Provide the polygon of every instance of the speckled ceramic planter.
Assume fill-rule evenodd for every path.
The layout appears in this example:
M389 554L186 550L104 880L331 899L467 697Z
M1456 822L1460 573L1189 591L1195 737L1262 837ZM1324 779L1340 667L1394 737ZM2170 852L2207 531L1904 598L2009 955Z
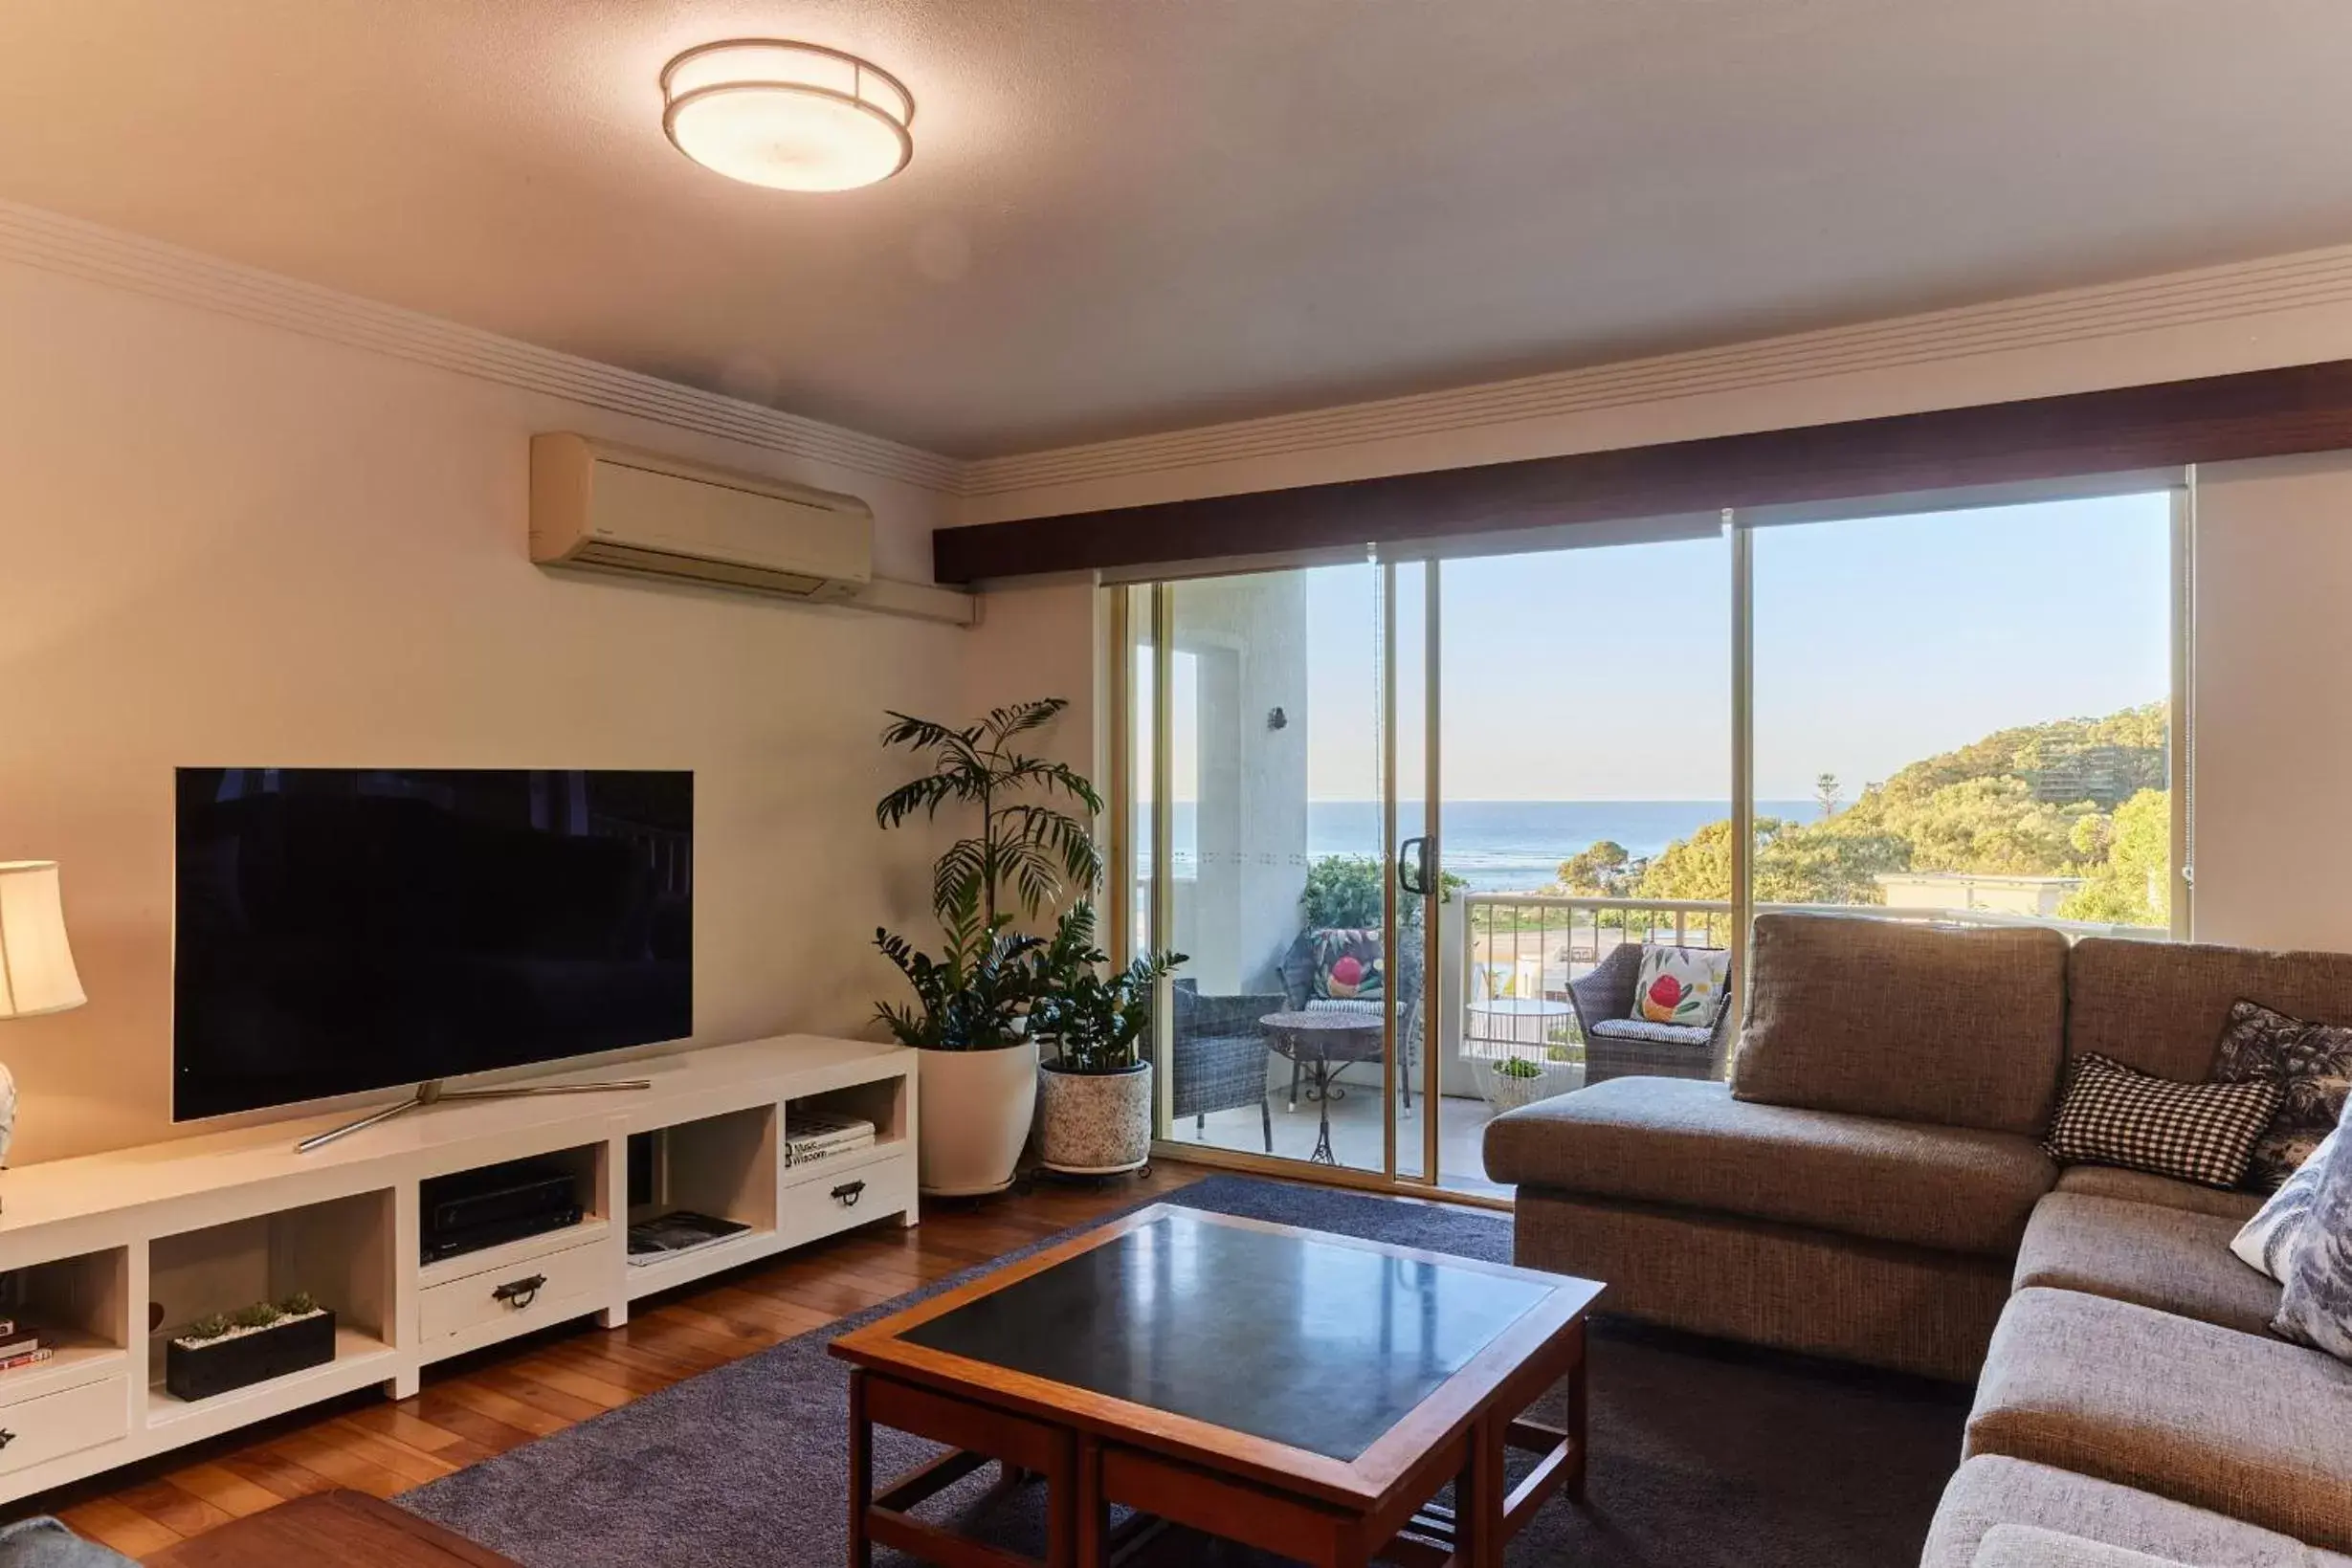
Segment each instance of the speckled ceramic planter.
M1134 1170L1148 1162L1152 1134L1151 1101L1152 1074L1146 1062L1115 1072L1089 1074L1064 1071L1051 1066L1041 1068L1042 1104L1041 1159L1048 1168L1067 1174L1100 1175Z

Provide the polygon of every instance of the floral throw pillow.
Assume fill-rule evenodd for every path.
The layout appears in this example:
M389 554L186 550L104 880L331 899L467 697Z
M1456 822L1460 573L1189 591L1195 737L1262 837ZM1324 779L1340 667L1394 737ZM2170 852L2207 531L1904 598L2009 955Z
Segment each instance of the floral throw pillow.
M1731 955L1725 950L1647 945L1643 951L1631 1017L1637 1021L1703 1028L1713 1027L1724 1003Z
M2212 1076L2216 1082L2268 1082L2281 1089L2281 1106L2270 1127L2256 1144L2245 1183L2256 1191L2274 1191L2309 1159L2341 1118L2352 1085L2352 1027L2306 1022L2243 999L2233 1005L2222 1034Z
M2308 1216L2287 1249L2280 1308L2271 1326L2279 1336L2352 1363L2352 1137L2336 1137L2319 1166Z
M1314 965L1310 987L1311 1000L1377 1002L1383 1000L1385 984L1381 932L1369 930L1325 929L1314 933Z
M2249 1219L2231 1242L2231 1250L2239 1259L2275 1281L2283 1283L2289 1259L2314 1206L2321 1170L2340 1137L2332 1131L2315 1153L2270 1198L2256 1214Z

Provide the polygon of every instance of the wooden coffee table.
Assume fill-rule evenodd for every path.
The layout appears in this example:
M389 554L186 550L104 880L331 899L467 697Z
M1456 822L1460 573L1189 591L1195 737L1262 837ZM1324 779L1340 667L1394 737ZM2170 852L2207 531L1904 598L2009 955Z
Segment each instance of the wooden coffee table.
M1603 1287L1594 1282L1164 1204L1140 1211L834 1340L832 1353L851 1361L850 1563L865 1568L878 1543L947 1568L1094 1568L1133 1553L1171 1527L1206 1533L1328 1568L1360 1568L1378 1554L1408 1563L1494 1568L1509 1536L1557 1490L1582 1500L1586 1460L1585 1315ZM1027 1557L915 1517L914 1505L995 1462L1000 1490L1040 1483L1049 1491L1047 1556ZM876 1424L943 1442L949 1453L876 1490L871 1455ZM1564 1378L1570 1389L1564 1428L1526 1420L1527 1408ZM1524 1480L1505 1491L1506 1447L1542 1455ZM1112 1532L1113 1503L1136 1512ZM1431 1501L1453 1482L1453 1508Z

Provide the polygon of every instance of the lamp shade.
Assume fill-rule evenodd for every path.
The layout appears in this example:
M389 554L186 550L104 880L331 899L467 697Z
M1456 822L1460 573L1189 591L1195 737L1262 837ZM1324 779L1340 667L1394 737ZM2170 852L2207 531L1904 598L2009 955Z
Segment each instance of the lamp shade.
M73 961L62 914L58 868L54 861L0 863L0 1020L61 1011L83 1005L86 999Z

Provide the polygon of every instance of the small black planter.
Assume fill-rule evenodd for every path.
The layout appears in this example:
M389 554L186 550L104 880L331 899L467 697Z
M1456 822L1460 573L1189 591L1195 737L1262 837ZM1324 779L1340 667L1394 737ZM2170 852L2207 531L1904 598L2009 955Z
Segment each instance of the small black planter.
M328 1311L196 1347L185 1346L175 1340L166 1343L165 1382L169 1394L190 1402L334 1360L336 1314Z

